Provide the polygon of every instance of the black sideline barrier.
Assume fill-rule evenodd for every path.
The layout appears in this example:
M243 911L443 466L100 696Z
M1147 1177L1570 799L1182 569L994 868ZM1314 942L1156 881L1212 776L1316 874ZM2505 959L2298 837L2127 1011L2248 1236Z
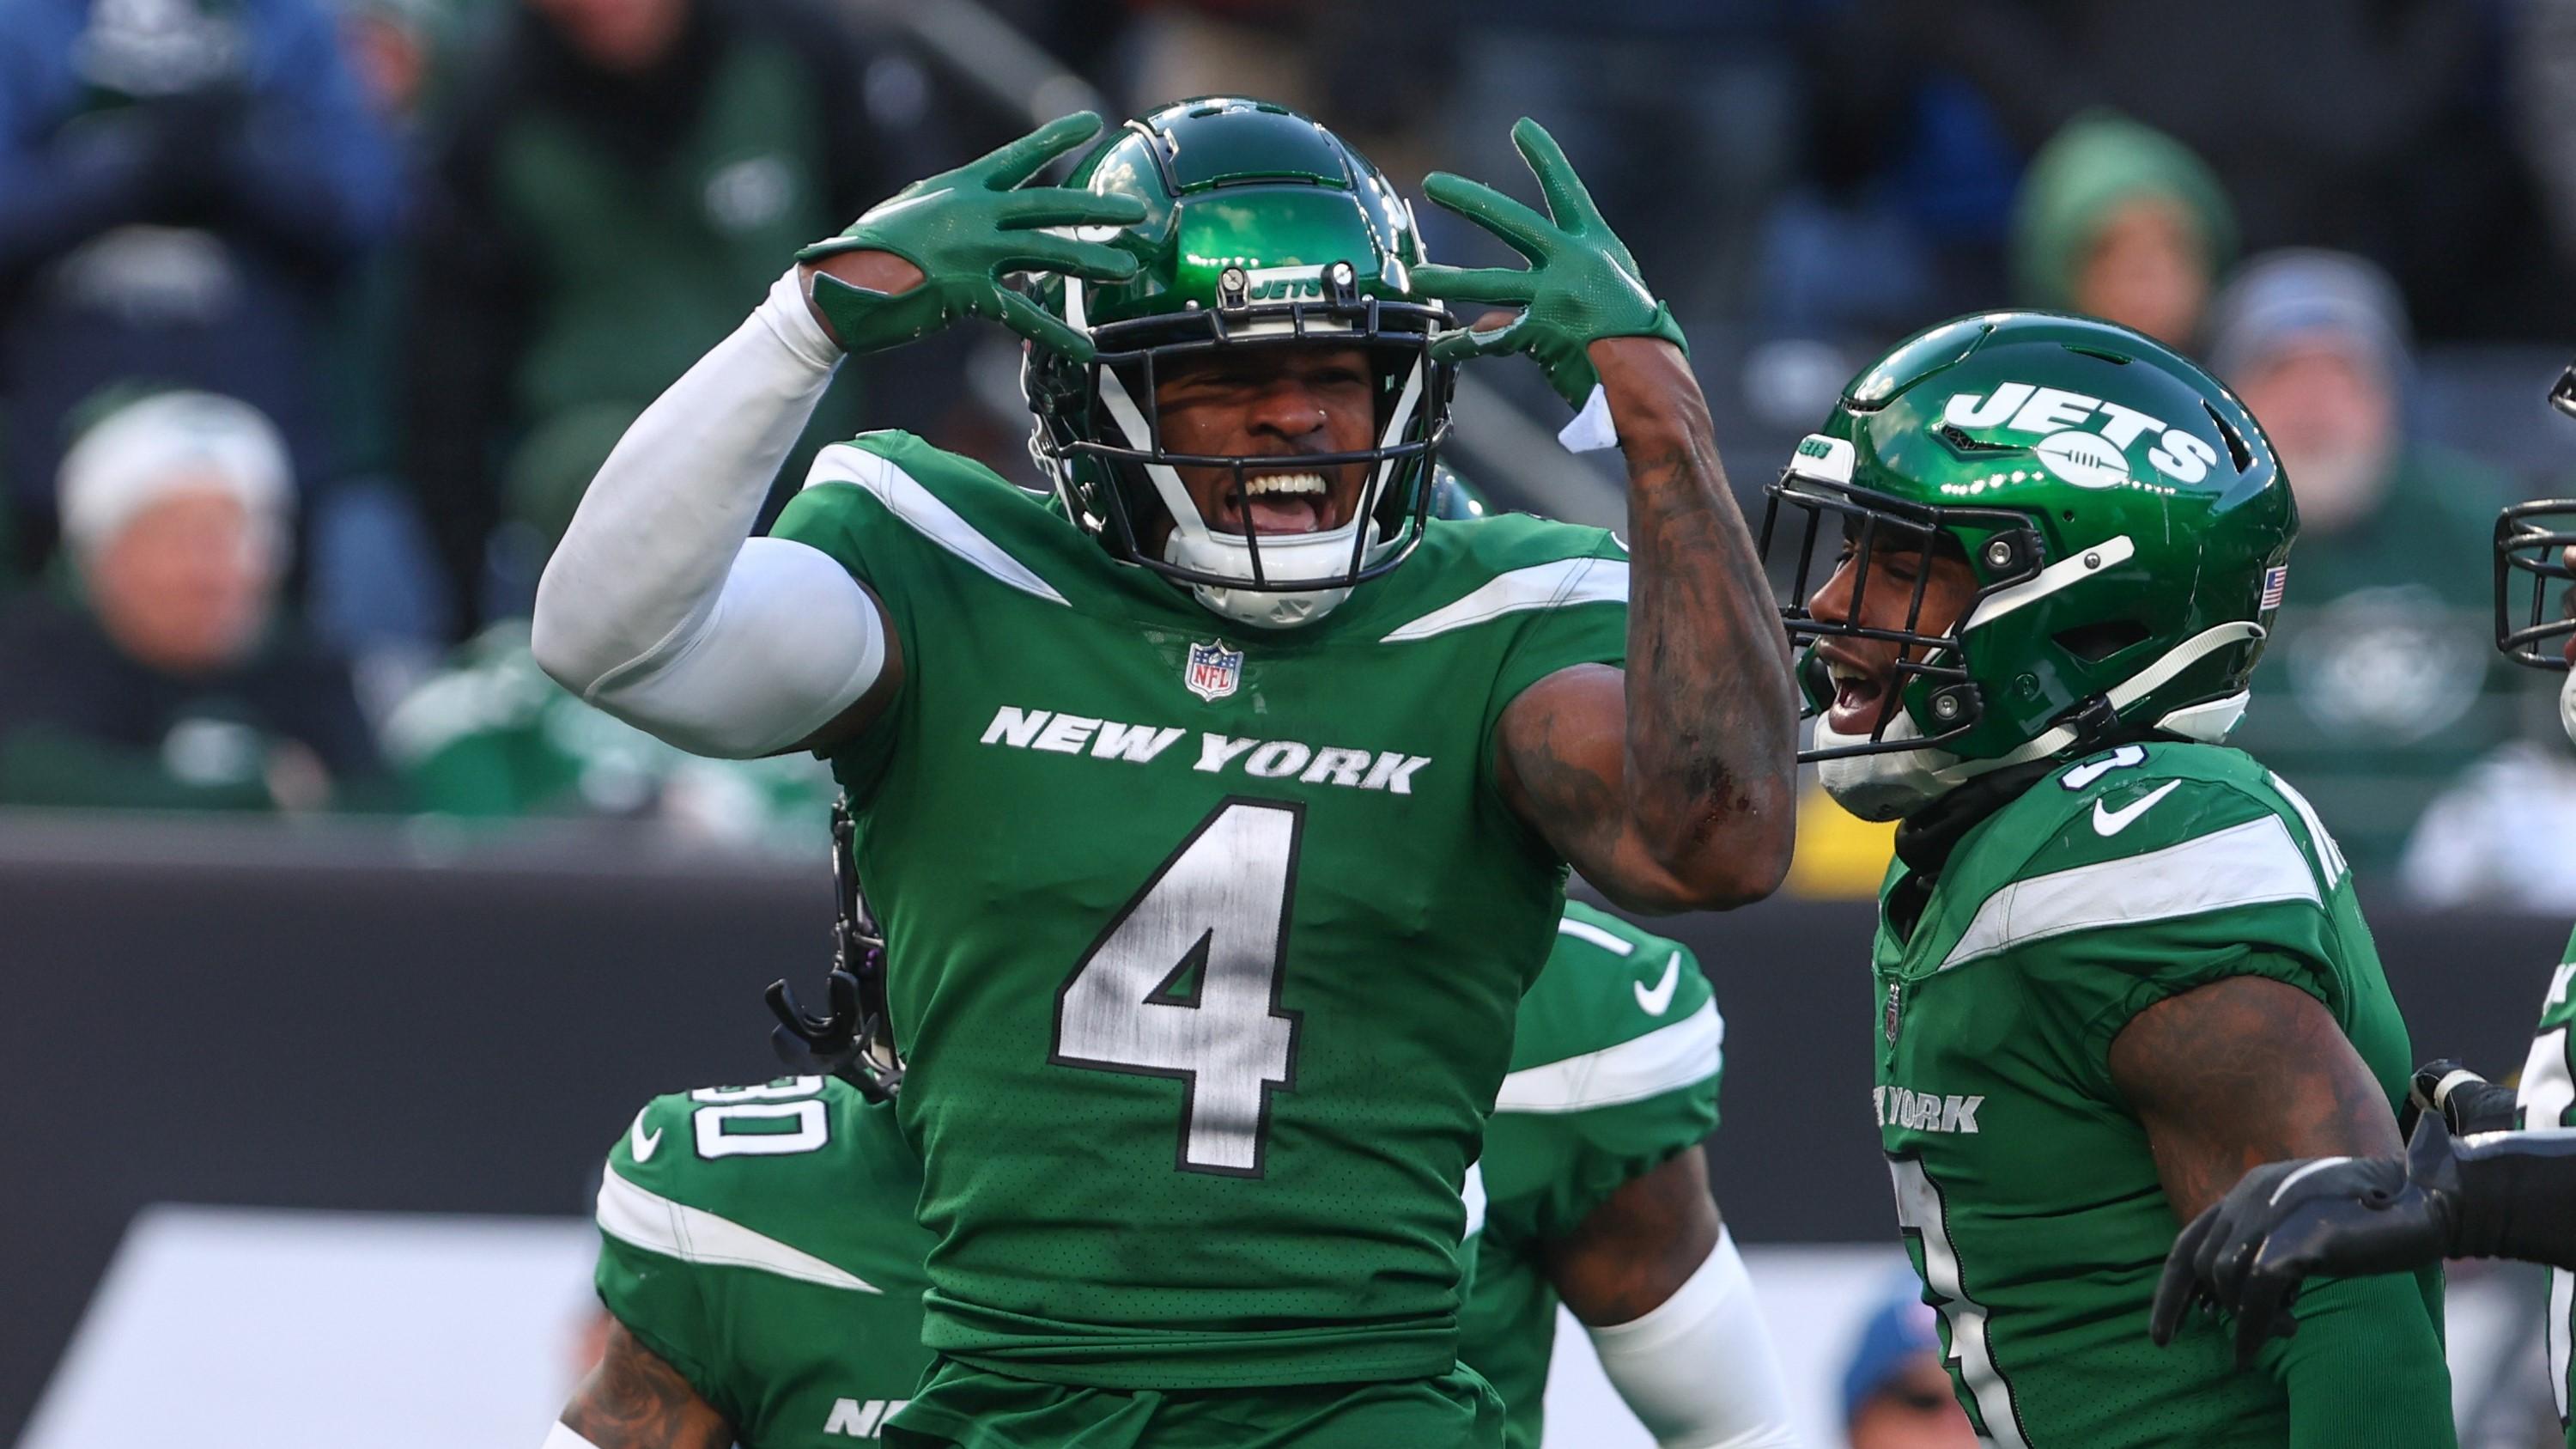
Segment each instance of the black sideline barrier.
M661 1091L775 1075L760 988L782 974L817 983L826 956L830 890L822 868L672 858L620 832L570 828L497 839L390 826L148 825L0 817L0 1428L15 1438L131 1215L149 1201L474 1213L581 1214L596 1162L645 1098ZM1868 1103L1872 1009L1865 973L1869 908L1781 901L1732 915L1684 917L1659 928L1692 944L1713 977L1727 1024L1723 1127L1711 1149L1725 1214L1746 1241L1867 1241L1891 1236L1887 1184ZM2430 916L2380 910L2375 929L2420 1055L2455 1054L2497 1076L2518 1068L2566 922L2480 913Z

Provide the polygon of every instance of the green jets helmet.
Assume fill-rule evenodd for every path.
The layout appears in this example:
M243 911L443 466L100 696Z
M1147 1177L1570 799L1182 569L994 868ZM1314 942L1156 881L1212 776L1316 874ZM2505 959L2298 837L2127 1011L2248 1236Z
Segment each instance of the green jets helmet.
M1783 543L1797 552L1792 591L1782 613L1803 645L1799 676L1812 713L1821 716L1834 695L1813 646L1836 636L1900 643L1896 704L1868 736L1840 735L1819 717L1815 745L1800 758L1817 762L1910 751L1922 799L1993 767L2080 752L2119 736L2153 731L2215 741L2234 725L2285 585L2297 519L2288 484L2255 418L2203 369L2138 332L2096 319L2010 311L1954 319L1910 338L1856 377L1821 430L1802 440L1770 494L1762 531L1766 559ZM1818 547L1840 545L1865 590L1872 550L1957 551L1977 579L1972 600L1948 627L1925 628L1921 571L1900 629L1867 625L1858 598L1841 621L1812 616L1809 593L1834 564Z
M1358 585L1399 565L1418 543L1431 498L1438 446L1446 430L1455 367L1430 358L1430 339L1450 323L1446 311L1413 291L1412 271L1424 259L1411 211L1384 175L1341 139L1311 119L1274 103L1217 96L1174 103L1124 124L1083 159L1067 184L1144 202L1141 223L1087 236L1134 252L1141 266L1133 280L1115 286L1048 276L1040 293L1045 306L1094 340L1097 356L1081 363L1043 346L1029 350L1022 377L1035 420L1030 448L1074 519L1114 554L1187 586L1214 612L1256 627L1290 627L1321 616ZM1158 376L1179 360L1215 351L1304 344L1362 348L1373 363L1377 445L1357 452L1299 455L1301 465L1368 464L1353 514L1331 529L1298 536L1215 532L1199 514L1176 468L1230 468L1238 516L1248 516L1248 471L1281 459L1188 455L1165 444L1155 400Z

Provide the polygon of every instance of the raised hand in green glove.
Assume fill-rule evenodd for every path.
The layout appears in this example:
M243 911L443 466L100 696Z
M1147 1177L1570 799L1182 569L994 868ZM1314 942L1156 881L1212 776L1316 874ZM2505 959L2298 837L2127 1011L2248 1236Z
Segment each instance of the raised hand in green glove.
M921 271L920 283L892 294L855 286L818 269L812 278L813 301L847 351L877 351L922 337L966 315L990 318L1038 344L1086 361L1094 354L1090 339L1002 280L1009 271L1046 271L1102 282L1128 281L1139 265L1132 255L1108 245L1051 234L1043 228L1131 225L1143 219L1142 203L1132 197L1099 195L1082 189L1022 185L1053 160L1097 135L1102 123L1095 113L1067 115L962 167L914 183L867 211L844 233L800 250L797 260L808 263L854 251L891 253Z
M1426 197L1493 233L1531 262L1530 268L1460 268L1427 263L1413 271L1416 288L1443 301L1522 306L1518 319L1490 331L1460 330L1447 333L1434 343L1434 357L1444 361L1522 351L1541 364L1554 388L1580 410L1599 379L1586 351L1591 341L1622 336L1658 336L1686 349L1687 343L1668 310L1646 286L1628 249L1611 231L1557 143L1537 122L1524 117L1513 126L1513 141L1540 184L1550 214L1545 216L1490 187L1441 171L1424 179Z

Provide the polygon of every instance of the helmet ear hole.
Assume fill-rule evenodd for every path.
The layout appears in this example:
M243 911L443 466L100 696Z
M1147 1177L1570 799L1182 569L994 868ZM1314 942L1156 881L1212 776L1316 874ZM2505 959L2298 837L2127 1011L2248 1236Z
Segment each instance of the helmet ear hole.
M2063 630L2053 636L2053 642L2061 649L2088 663L2098 663L2148 638L2151 631L2139 620L2125 618L2100 621Z

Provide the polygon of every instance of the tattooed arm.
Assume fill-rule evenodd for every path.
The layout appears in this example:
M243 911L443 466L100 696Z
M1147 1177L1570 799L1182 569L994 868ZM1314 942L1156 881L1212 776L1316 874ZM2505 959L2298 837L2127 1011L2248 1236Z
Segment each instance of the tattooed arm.
M2296 987L2260 976L2229 977L2164 1000L2137 1014L2111 1042L2109 1065L2114 1083L2145 1129L2165 1192L2180 1223L2190 1221L2255 1167L2281 1158L2396 1154L2401 1146L2389 1100L2322 1003Z
M1596 340L1587 351L1603 383L1628 469L1631 558L1627 670L1591 665L1560 670L1525 690L1505 711L1497 735L1498 774L1509 803L1592 884L1621 905L1650 912L1732 907L1768 896L1785 875L1794 835L1795 708L1785 635L1748 529L1728 489L1702 395L1679 349L1655 338Z
M2138 1013L2113 1041L2109 1062L2114 1083L2145 1128L2165 1192L2181 1223L2221 1199L2245 1172L2275 1159L2391 1155L2399 1150L2393 1107L2325 1008L2307 993L2273 979L2241 975L2191 990ZM2288 1409L2287 1449L2448 1449L2457 1442L2441 1337L2438 1278L2399 1275L2314 1280L2300 1295L2297 1337L2240 1343L2240 1359L2280 1384Z
M578 1386L560 1418L560 1427L590 1449L728 1449L736 1442L733 1428L672 1366L639 1343L622 1323L614 1324L601 1362Z

